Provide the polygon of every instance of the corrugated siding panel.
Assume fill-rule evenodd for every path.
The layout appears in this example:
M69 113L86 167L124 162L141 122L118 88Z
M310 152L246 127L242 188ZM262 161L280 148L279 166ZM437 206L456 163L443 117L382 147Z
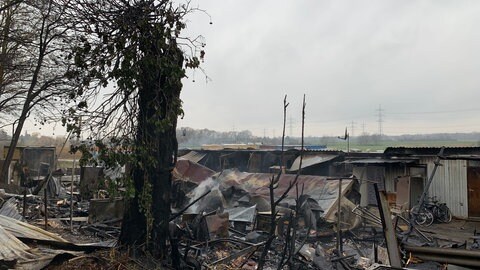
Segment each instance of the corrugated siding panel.
M396 192L395 187L395 179L398 177L404 176L405 174L405 168L400 166L390 166L385 169L385 190L388 192Z
M467 177L467 162L464 160L442 160L440 163L444 165L438 167L429 190L429 196L436 196L440 202L445 202L450 209L453 215L457 217L468 218ZM420 162L422 164L427 164L427 180L433 170L434 166L435 157L423 157Z

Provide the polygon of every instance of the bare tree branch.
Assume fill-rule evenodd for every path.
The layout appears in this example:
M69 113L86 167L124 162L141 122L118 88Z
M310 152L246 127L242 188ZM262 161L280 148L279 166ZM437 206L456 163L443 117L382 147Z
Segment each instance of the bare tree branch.
M15 1L8 2L4 5L0 7L0 12L4 12L3 11L8 9L23 2L25 0L13 0Z

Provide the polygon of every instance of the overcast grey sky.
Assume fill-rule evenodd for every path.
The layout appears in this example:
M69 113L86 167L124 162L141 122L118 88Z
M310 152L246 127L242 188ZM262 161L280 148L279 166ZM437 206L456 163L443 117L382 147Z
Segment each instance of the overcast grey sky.
M294 1L222 0L198 0L192 4L208 11L214 24L209 24L209 17L198 13L191 17L188 26L189 33L202 34L206 40L206 59L203 66L211 80L207 84L202 73L197 71L185 81L182 95L186 117L179 121L179 126L214 129L221 131L250 129L255 135L280 136L282 121L282 102L284 94L288 95L294 136L300 135L301 101L304 92L307 98L306 135L342 135L345 127L355 121L355 136L361 132L363 124L367 133L378 133L378 109L381 104L383 111L383 132L388 135L412 133L456 132L480 131L479 107L480 65L480 1L418 1L298 0Z
M383 106L383 133L389 135L424 133L480 131L480 90L480 1L446 0L419 1L405 0L290 0L194 0L191 5L207 10L214 24L209 25L209 17L199 12L191 16L188 23L188 35L203 34L207 44L204 68L211 81L205 83L205 77L201 72L189 73L189 78L185 80L182 96L184 102L185 118L179 121L179 127L206 128L221 131L250 130L256 135L281 136L283 95L288 94L289 112L294 136L300 136L301 116L301 102L304 92L307 98L306 119L306 134L314 136L331 135L342 135L345 128L355 122L354 135L359 135L364 127L367 133L378 133L378 107ZM60 135L65 133L58 123L55 128L45 126L41 131L30 120L25 129L30 133L39 132L48 135ZM286 133L290 136L290 124Z

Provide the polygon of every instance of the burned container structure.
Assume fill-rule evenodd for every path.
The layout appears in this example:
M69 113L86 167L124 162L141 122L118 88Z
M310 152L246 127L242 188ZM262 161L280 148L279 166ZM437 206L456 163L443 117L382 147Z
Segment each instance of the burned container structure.
M440 162L441 164L433 177L433 180L428 192L428 196L435 197L438 201L446 203L455 217L460 218L480 218L480 147L446 147ZM435 160L440 150L440 147L388 147L384 153L386 158L410 158L419 159L415 171L417 172L425 171L421 175L430 175L435 165Z

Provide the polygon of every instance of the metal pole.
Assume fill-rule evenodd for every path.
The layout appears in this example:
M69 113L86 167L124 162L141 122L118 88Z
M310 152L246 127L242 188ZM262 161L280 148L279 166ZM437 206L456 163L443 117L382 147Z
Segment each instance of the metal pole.
M48 180L44 189L44 200L45 216L45 230L49 229L48 228L48 205L47 192Z
M26 199L27 189L25 185L24 189L23 200L23 217L26 218ZM25 182L24 184L26 184Z
M429 188L432 182L437 169L441 164L440 163L440 158L441 156L442 158L445 147L441 147L440 151L434 163L435 165L424 188L424 190L419 200L418 209L418 211L421 211L423 206L425 202L425 197L427 196ZM407 240L413 229L414 224L418 213L412 213L414 212L410 213L410 219L409 230L407 231L405 240Z
M411 253L418 254L426 254L450 256L463 257L467 257L474 258L480 261L480 251L472 250L459 249L449 248L425 247L420 247L408 245L405 245L404 247L406 251L413 252Z
M71 185L70 190L71 194L70 199L71 199L70 204L70 231L73 231L73 190L74 180L75 168L76 164L75 153L74 154L73 165L71 179Z
M350 149L350 137L348 133L347 134L347 155L349 153Z
M338 256L341 256L342 252L341 235L341 215L341 207L342 187L342 178L340 178L339 181L339 188L337 204L337 246Z
M433 178L435 174L438 167L438 166L442 165L440 163L440 157L443 156L443 152L445 148L446 147L442 147L439 154L438 155L435 162L434 163L435 165L427 183L421 197L419 201L419 208L420 210L423 206L425 199L426 195L427 196L429 188L433 180Z

